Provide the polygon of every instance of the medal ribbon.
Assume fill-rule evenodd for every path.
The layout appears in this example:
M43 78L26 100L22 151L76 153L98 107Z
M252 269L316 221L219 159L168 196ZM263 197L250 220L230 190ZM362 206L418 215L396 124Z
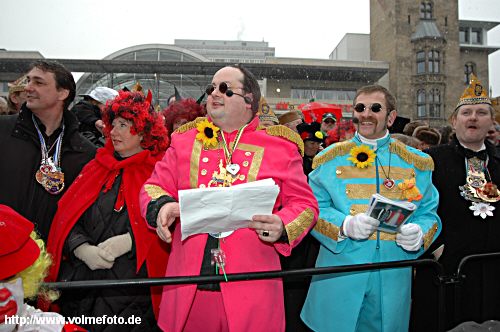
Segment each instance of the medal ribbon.
M221 134L225 158L226 158L226 166L232 164L232 155L236 149L243 132L247 125L245 125L239 129L236 135L233 145L232 151L229 151L229 146L226 142L223 131Z
M33 114L32 115L32 120L35 126L40 141L42 158L42 164L46 164L49 159L49 152L47 149L46 143ZM56 148L53 157L53 162L59 172L61 170L60 165L60 157L62 144L62 140L64 132L65 126L63 121L61 132L56 140Z

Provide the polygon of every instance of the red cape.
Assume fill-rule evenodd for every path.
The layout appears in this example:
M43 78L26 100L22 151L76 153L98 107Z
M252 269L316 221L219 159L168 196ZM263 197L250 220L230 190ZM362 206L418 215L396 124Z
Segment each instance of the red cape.
M71 230L82 215L96 200L105 185L109 188L120 170L123 169L122 179L123 193L136 246L137 272L145 261L149 277L164 277L169 253L170 247L160 240L155 231L148 228L145 219L140 215L139 198L139 192L144 183L150 176L153 171L155 163L163 156L152 156L149 150L145 150L121 161L116 160L113 155L114 151L112 144L108 142L105 147L98 150L96 158L88 163L58 203L58 209L51 226L47 244L47 251L52 255L53 259L46 281L52 282L57 280L61 260L68 258L62 256L63 247L66 239ZM153 307L157 317L161 296L162 286L151 287Z

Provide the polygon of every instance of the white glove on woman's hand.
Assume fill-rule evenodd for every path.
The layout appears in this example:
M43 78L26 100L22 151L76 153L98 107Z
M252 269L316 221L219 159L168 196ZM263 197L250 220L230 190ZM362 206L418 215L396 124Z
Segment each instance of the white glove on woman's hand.
M409 224L406 224L401 226L399 231L396 236L396 243L404 249L408 251L418 251L423 244L423 233L421 228L419 225L412 223Z
M114 236L98 244L98 247L104 250L108 253L115 259L131 251L132 247L132 241L131 237L129 233L125 233L125 234Z
M366 239L375 231L380 222L376 219L369 216L363 213L360 213L354 216L346 216L342 225L343 229L344 235L355 240L359 240Z
M113 266L114 262L114 258L107 252L100 248L96 246L90 245L86 242L76 248L73 252L76 257L84 262L91 270L104 269L109 269Z

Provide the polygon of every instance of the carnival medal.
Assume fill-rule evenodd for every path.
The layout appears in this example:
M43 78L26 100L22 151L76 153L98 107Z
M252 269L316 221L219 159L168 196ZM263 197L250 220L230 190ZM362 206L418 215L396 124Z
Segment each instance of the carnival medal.
M459 186L461 196L467 200L472 202L472 205L468 208L473 211L474 216L479 216L484 219L488 216L493 216L493 211L496 208L489 204L500 201L500 192L495 184L487 181L486 176L484 171L478 171L478 169L487 169L486 166L487 163L483 163L480 159L474 157L467 160L467 171L466 184L462 186Z
M64 124L63 122L61 132L55 142L50 149L47 149L46 143L44 138L33 115L31 116L39 137L41 150L42 159L41 164L35 175L36 181L43 186L43 187L49 194L56 195L61 193L64 188L64 174L61 169L60 162L62 142L62 138L64 134ZM49 157L50 150L55 146L55 151L53 157Z

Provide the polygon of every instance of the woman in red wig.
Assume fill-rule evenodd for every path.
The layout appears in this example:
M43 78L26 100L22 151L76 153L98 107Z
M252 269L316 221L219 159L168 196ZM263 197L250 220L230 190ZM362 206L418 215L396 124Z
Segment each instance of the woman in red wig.
M152 172L156 161L160 160L168 145L167 133L161 116L153 110L149 98L138 92L122 92L107 104L103 116L107 141L104 147L98 150L96 158L84 167L81 173L59 202L48 240L48 251L54 258L47 281L63 281L142 278L163 276L168 258L168 250L152 230L147 229L146 222L140 215L138 198L140 188ZM104 324L85 327L93 331L153 331L157 329L155 316L159 303L161 287L123 287L115 288L83 289L63 291L60 301L61 313L67 316L88 316L99 317L104 315L122 317L126 320L133 316L141 318L141 324L123 325Z
M198 117L202 117L206 115L206 111L203 106L199 104L192 98L188 98L173 103L163 110L163 115L165 118L165 124L168 132L169 138L175 130L184 124L194 120Z

